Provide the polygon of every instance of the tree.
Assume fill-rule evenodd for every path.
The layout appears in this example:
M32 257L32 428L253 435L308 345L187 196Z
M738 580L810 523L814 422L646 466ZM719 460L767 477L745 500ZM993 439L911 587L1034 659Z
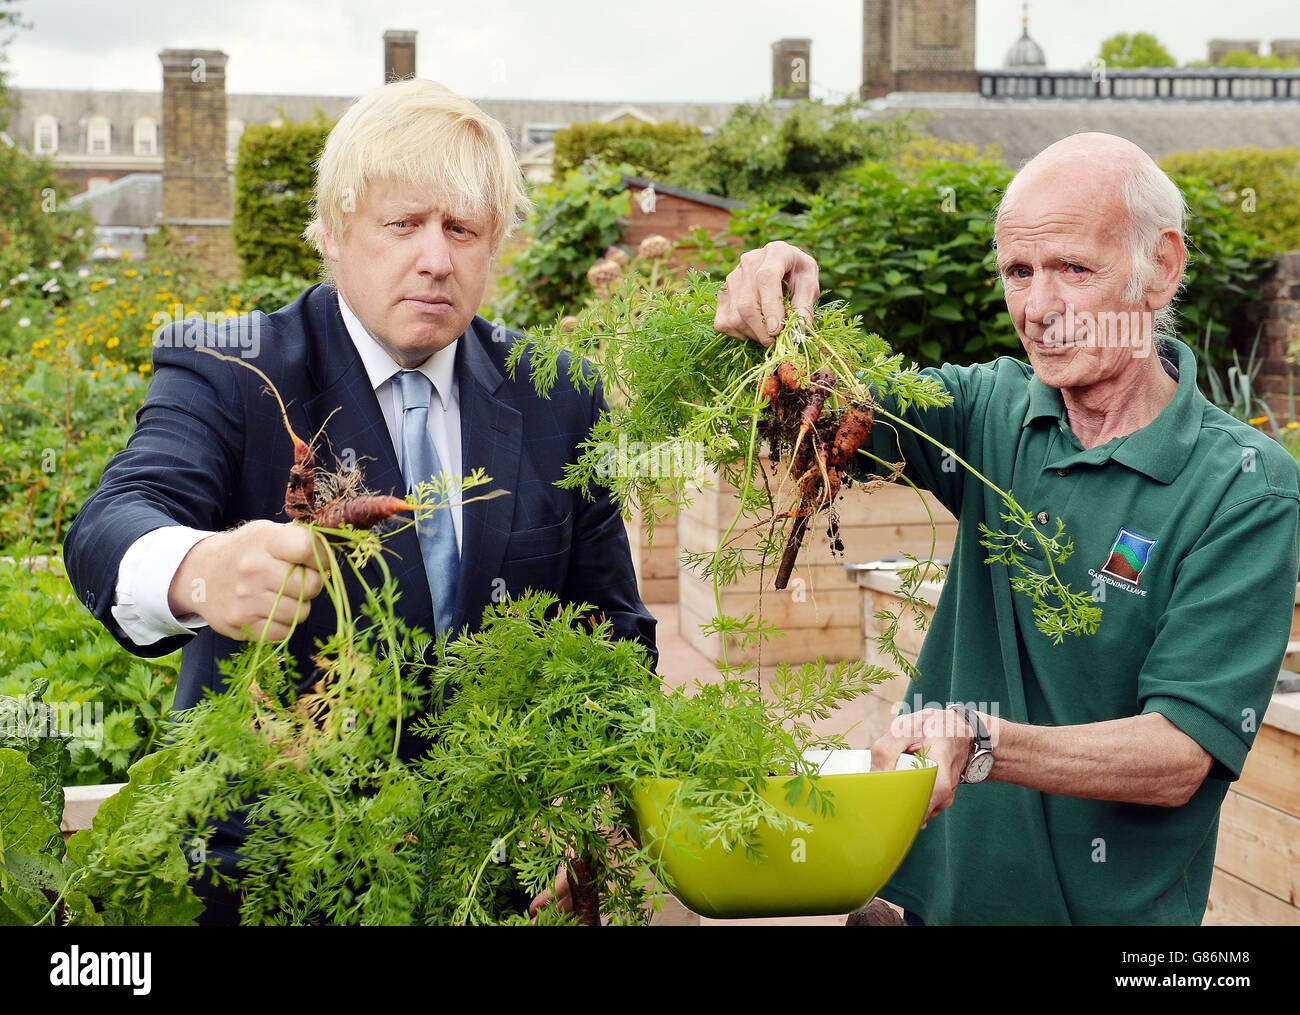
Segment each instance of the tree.
M13 32L28 25L24 23L15 7L18 0L0 0L0 130L4 129L7 125L11 110L9 97L5 82L4 64L6 59L4 50L14 37Z
M1168 67L1177 66L1176 61L1164 46L1150 33L1141 32L1130 35L1122 32L1103 41L1099 57L1109 68L1135 68Z
M893 159L917 133L906 117L871 119L865 108L851 99L836 105L806 99L787 107L769 103L738 106L716 133L704 143L685 151L664 182L746 202L767 201L794 213L807 208L813 196L831 189L845 171L869 161Z
M1219 60L1218 67L1232 67L1274 69L1295 69L1300 66L1300 62L1294 57L1283 57L1274 53L1263 55L1250 52L1246 50L1240 50L1227 53Z

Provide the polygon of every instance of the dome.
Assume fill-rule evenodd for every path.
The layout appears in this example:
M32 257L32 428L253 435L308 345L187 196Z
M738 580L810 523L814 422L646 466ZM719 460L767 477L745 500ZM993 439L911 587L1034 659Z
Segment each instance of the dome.
M1040 46L1030 38L1026 24L1021 36L1008 51L1004 60L1004 69L1013 70L1037 70L1046 68L1045 54Z

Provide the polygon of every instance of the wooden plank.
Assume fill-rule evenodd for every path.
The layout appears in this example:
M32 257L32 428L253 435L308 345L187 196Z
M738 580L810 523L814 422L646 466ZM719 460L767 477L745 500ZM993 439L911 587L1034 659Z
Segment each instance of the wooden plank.
M894 637L895 644L901 653L914 661L919 654L924 641L925 631L916 629L915 614L908 610L900 615L898 629ZM869 639L877 639L887 625L886 621L877 619L875 614L883 608L897 614L904 608L903 601L895 597L890 597L873 594L864 605L864 627Z
M1300 902L1300 818L1231 791L1227 795L1220 816L1220 824L1215 857L1216 866L1293 906Z
M1241 778L1233 784L1233 789L1243 795L1292 815L1300 815L1300 779L1296 778L1300 770L1300 736L1264 724L1258 731L1252 748L1244 764Z
M829 662L861 658L861 637L856 631L833 629L823 633L795 632L766 642L759 648L751 648L743 651L733 648L728 657L732 663L752 663L760 660L764 665L784 663L800 664L822 657ZM710 659L720 659L720 638L716 635L705 636L699 629L699 623L684 610L680 612L680 634L687 643Z
M1300 926L1300 908L1288 904L1231 874L1217 867L1213 873L1208 903L1203 922L1205 926Z
M656 578L642 579L639 585L640 592L643 603L663 604L668 603L677 603L679 597L678 580L675 576L671 578Z
M759 597L757 593L746 591L724 591L721 598L723 612L729 615L761 614L765 620L783 629L803 629L824 630L834 627L857 631L859 622L860 597L852 587L815 591L801 590L781 592L769 591ZM683 610L702 619L716 615L716 603L711 585L684 580L679 587L679 602Z

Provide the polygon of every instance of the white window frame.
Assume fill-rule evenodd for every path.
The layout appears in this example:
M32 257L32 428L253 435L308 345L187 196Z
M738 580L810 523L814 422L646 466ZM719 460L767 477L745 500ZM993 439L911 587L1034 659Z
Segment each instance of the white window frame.
M157 132L157 125L154 119L148 116L137 119L133 128L133 149L135 155L149 157L158 155Z
M111 123L106 116L97 115L90 118L87 128L86 145L86 153L93 155L106 155L111 154ZM97 142L102 141L103 145L102 150L97 147Z
M53 154L58 151L59 141L59 125L56 118L48 114L42 114L35 119L33 150L35 154ZM47 146L42 144L43 133L48 130L52 143Z

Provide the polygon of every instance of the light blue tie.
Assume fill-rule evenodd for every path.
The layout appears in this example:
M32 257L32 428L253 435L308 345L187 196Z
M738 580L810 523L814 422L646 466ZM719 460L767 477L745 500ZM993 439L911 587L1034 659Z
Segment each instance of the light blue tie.
M434 609L435 628L440 633L451 626L459 569L459 556L451 510L447 508L427 513L418 522L417 531ZM403 476L408 494L419 483L442 474L442 466L428 430L428 414L433 386L429 378L419 371L402 371L395 375L401 391L403 414L402 436L403 454Z

